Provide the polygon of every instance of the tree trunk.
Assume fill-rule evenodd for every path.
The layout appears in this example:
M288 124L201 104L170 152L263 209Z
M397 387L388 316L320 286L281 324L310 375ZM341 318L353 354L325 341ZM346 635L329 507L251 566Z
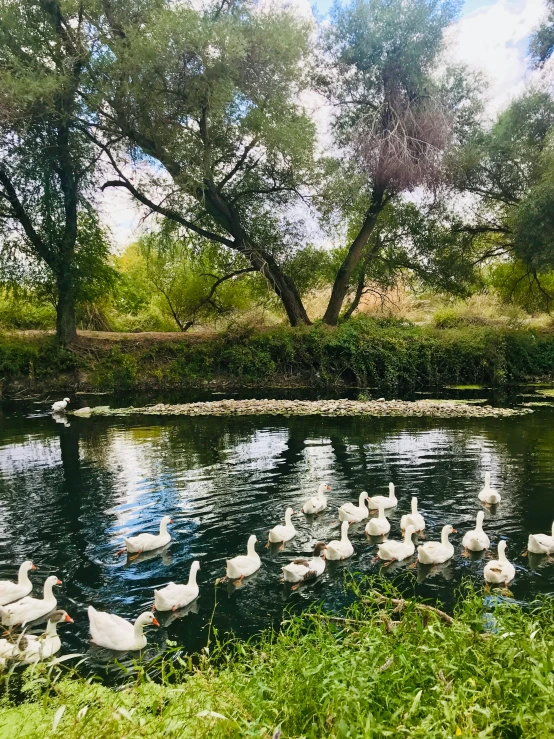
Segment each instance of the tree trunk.
M363 269L360 274L357 285L355 294L351 304L348 308L343 315L343 319L346 320L350 318L358 307L364 290L365 284L365 269Z
M57 314L56 323L56 336L59 343L63 345L69 344L76 339L75 299L71 275L65 270L65 274L59 275L57 279L58 299L56 310Z
M338 321L341 309L349 287L351 277L362 255L364 249L376 224L379 215L385 204L383 191L374 191L372 195L372 203L368 211L362 227L353 242L337 274L329 301L323 320L328 325L335 326Z

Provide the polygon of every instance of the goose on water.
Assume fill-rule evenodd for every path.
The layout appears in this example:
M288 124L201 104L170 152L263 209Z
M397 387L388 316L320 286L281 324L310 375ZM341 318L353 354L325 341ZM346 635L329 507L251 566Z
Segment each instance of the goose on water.
M297 559L282 568L284 581L297 584L296 587L302 582L317 578L325 571L325 559L321 556L324 552L326 548L326 544L322 542L318 542L315 546L313 552L313 557L310 559Z
M527 550L534 554L550 554L554 553L554 521L552 525L551 535L541 534L529 534Z
M395 492L395 487L392 481L389 485L389 495L385 496L379 495L368 498L368 506L370 510L378 510L379 504L381 501L383 504L385 509L392 508L396 506L398 502Z
M406 529L408 525L413 525L417 534L425 531L425 521L422 515L418 511L418 502L417 497L413 496L411 500L411 513L405 514L401 517L401 521L400 525L403 532Z
M18 600L32 592L32 584L28 576L28 571L37 569L31 561L27 560L20 565L18 573L18 579L17 583L9 581L0 581L0 607Z
M7 639L0 639L0 659L13 659L29 665L46 659L57 653L61 647L61 641L57 633L57 625L61 622L73 623L73 619L63 610L55 610L50 614L45 631L41 635L18 634L14 642Z
M261 561L259 556L255 550L255 546L258 540L255 535L251 535L248 540L246 555L239 555L231 559L226 561L226 578L233 580L242 579L251 575L259 569L261 565Z
M313 515L317 514L327 508L327 498L325 493L331 490L329 484L324 482L320 484L316 494L304 502L301 510L304 514Z
M465 550L477 552L490 549L490 539L483 529L484 512L482 510L477 513L475 529L466 532L463 538L463 545Z
M51 407L51 410L55 413L62 413L66 410L67 406L70 402L70 399L66 397L63 400L54 402Z
M153 613L149 612L143 613L132 623L114 614L97 611L93 606L89 604L88 611L90 626L91 641L98 646L115 651L135 651L143 649L147 645L147 640L144 634L144 627L148 625L160 626Z
M55 576L49 576L46 580L43 587L43 599L27 596L12 604L0 607L0 613L2 617L2 624L6 626L11 626L29 623L46 615L56 608L57 602L56 598L53 593L53 586L62 584L60 580Z
M437 542L433 541L424 543L418 547L418 561L426 565L441 564L452 558L455 549L449 539L450 534L457 532L451 525L446 525L442 527L441 536L441 541Z
M390 523L386 517L384 505L381 501L379 504L379 513L378 517L371 518L365 526L365 532L371 536L386 536L390 531Z
M507 588L509 584L515 577L515 568L513 564L509 562L506 556L506 551L507 545L505 540L501 540L498 545L498 559L489 561L484 568L484 578L487 584L502 584Z
M391 562L394 561L401 561L412 556L415 550L415 546L412 540L413 533L415 535L415 528L410 524L406 529L403 541L389 540L378 545L378 551L377 558Z
M501 496L495 489L491 488L490 483L491 476L490 472L486 472L485 477L485 485L483 489L479 492L478 496L479 500L487 505L497 505L501 500Z
M159 534L143 533L132 537L124 538L125 548L119 551L121 553L125 552L138 554L159 549L167 545L171 541L171 536L167 530L167 525L173 522L170 516L164 515L160 522Z
M348 537L349 521L343 521L341 527L341 540L333 540L328 543L324 555L327 560L343 560L350 557L354 554L354 549L352 544Z
M267 546L271 543L281 543L283 548L285 542L290 540L296 535L296 531L292 523L292 516L294 512L293 508L288 507L285 512L285 525L278 525L269 530Z
M196 581L196 575L200 567L199 561L194 560L190 569L188 584L177 584L173 582L169 582L167 586L159 590L154 590L155 598L155 606L156 610L161 611L177 610L183 608L196 599L199 594L199 587Z
M369 510L366 504L368 497L368 493L364 491L359 494L359 502L357 506L352 503L345 503L338 509L339 521L346 521L350 523L359 522L369 517Z

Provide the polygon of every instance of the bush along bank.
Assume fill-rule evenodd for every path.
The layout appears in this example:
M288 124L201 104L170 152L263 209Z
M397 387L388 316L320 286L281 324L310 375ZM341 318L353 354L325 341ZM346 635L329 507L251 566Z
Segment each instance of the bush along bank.
M327 387L346 385L404 390L454 383L500 385L554 374L554 335L527 331L471 326L443 330L416 326L393 320L378 320L361 316L330 329L321 325L297 328L281 327L265 330L234 330L204 339L196 335L175 336L175 340L154 341L121 339L108 341L81 338L70 350L57 347L51 337L24 338L20 335L0 335L0 380L5 395L27 388L43 390L132 390L202 386L207 383L249 386L305 385Z
M344 616L332 616L316 610L286 620L280 633L267 632L251 642L216 643L199 658L180 657L157 665L159 679L151 680L140 668L118 691L81 678L56 678L51 668L39 667L27 675L28 702L15 706L5 702L0 714L0 738L39 739L56 734L67 739L106 739L236 737L328 739L402 737L417 739L442 739L448 737L522 737L536 739L554 735L554 670L554 605L551 598L525 607L501 598L485 600L469 589L460 596L453 618L416 600L404 600L391 588L381 592L362 584L356 602Z

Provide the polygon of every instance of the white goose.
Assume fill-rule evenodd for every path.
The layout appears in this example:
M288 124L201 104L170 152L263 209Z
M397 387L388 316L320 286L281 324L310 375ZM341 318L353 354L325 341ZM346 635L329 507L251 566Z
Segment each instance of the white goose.
M301 509L304 514L313 515L317 514L327 508L327 498L325 493L331 490L330 484L323 482L319 487L316 495L305 501Z
M283 547L285 542L290 540L297 534L291 520L294 510L290 507L285 510L285 525L278 525L269 530L267 547L271 541L271 543L281 543Z
M379 504L382 501L385 509L396 507L398 501L395 494L395 487L393 483L389 483L389 495L385 496L379 495L371 497L368 501L368 505L370 510L378 510Z
M18 573L18 582L14 583L10 581L0 581L0 607L11 603L27 595L32 592L32 584L28 576L28 571L37 569L31 561L25 561L20 565Z
M247 554L234 557L226 562L226 577L232 580L242 579L251 575L259 569L261 565L261 560L255 549L256 542L258 541L255 535L251 535L248 540L247 550Z
M390 531L390 523L385 515L385 509L383 503L379 502L379 513L378 517L369 520L365 527L365 532L371 536L386 536Z
M501 495L494 489L490 487L490 478L491 480L490 472L486 472L485 477L485 485L483 489L479 492L478 497L480 501L488 505L495 505L501 502Z
M326 550L326 545L319 541L315 546L313 552L313 557L310 559L297 559L282 568L284 581L287 582L300 584L301 582L317 578L325 571L325 559L320 555Z
M405 514L401 517L401 523L400 523L402 531L406 529L408 525L413 525L416 532L423 532L425 529L425 521L423 516L418 511L418 504L417 497L413 496L411 500L411 513Z
M423 564L440 564L450 559L454 553L454 547L449 540L449 535L457 531L450 525L445 525L442 529L440 542L428 542L418 547L418 560Z
M351 523L359 522L369 517L369 511L365 501L368 499L368 495L365 491L360 493L359 500L359 504L357 505L350 503L343 504L338 510L339 520L343 522L347 521Z
M327 544L327 547L325 553L325 558L328 560L342 560L348 558L353 555L354 551L353 546L348 537L349 521L343 521L341 528L341 540L333 540Z
M27 596L16 602L6 606L0 607L0 613L2 617L2 624L6 626L12 626L31 622L44 616L56 608L57 602L56 598L53 593L53 586L62 584L60 580L55 576L49 576L44 583L42 599L34 598Z
M0 639L0 659L15 659L26 664L32 664L46 659L57 653L61 647L61 641L57 633L57 624L62 621L73 623L73 619L63 610L57 610L50 614L46 628L42 635L29 635L24 633L19 635L15 643L5 639Z
M415 528L409 524L405 532L403 541L389 540L378 545L378 558L383 560L394 561L400 561L412 556L415 550L415 546L411 538L415 532Z
M134 624L116 615L97 611L91 604L88 608L88 614L90 625L91 641L98 646L115 651L134 651L143 649L147 645L147 640L143 632L145 626L150 624L160 626L153 613L145 612L137 618Z
M160 529L159 534L155 535L147 533L143 533L136 536L125 538L124 536L125 547L122 551L126 550L130 553L139 553L156 550L168 544L171 540L171 536L167 530L168 524L173 523L171 517L166 515L160 520Z
M476 552L490 549L490 540L488 536L484 531L482 526L484 518L484 511L478 511L476 519L476 528L467 532L466 533L463 538L463 545L465 550L473 551Z
M178 584L171 582L164 588L158 590L154 590L155 598L155 606L156 610L161 611L177 610L186 606L197 598L199 594L199 587L196 581L196 575L200 567L199 561L194 560L190 569L188 584Z
M492 584L503 584L507 587L510 582L515 578L515 568L513 564L508 561L505 553L507 545L505 540L501 540L498 545L498 559L487 563L484 569L484 577L486 582Z
M552 535L541 534L529 535L527 548L529 552L536 554L550 554L554 553L554 521L552 527Z
M70 402L70 398L64 398L63 400L54 402L51 407L51 410L55 413L60 413L65 411L67 407L67 406Z

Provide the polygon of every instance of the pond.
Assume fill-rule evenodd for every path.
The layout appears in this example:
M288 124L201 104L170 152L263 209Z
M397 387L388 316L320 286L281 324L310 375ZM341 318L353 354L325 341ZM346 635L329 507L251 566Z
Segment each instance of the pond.
M467 575L480 587L485 559L463 558L461 541L481 507L477 497L487 470L504 498L496 511L485 511L485 524L494 552L501 537L507 540L509 557L518 571L511 589L515 598L524 601L554 589L554 560L524 557L528 532L548 532L554 517L554 405L536 406L532 415L505 419L355 418L180 417L70 418L68 427L53 421L44 404L10 403L0 406L0 579L14 578L20 562L31 558L38 567L32 577L37 595L46 576L55 573L64 583L58 590L58 602L76 621L60 628L64 653L85 653L95 669L106 660L106 655L89 644L87 604L132 619L152 605L154 588L187 579L191 561L199 559L200 597L188 613L160 617L161 627L148 629L148 658L162 651L167 640L183 645L187 651L198 651L206 644L207 628L217 599L213 623L220 633L231 632L246 638L271 625L278 626L287 607L300 608L317 601L336 611L349 601L344 572L381 573L389 579L403 574L403 588L426 597L437 598L451 609L460 580ZM383 569L373 559L377 550L365 537L363 523L350 528L356 555L344 562L329 564L323 577L292 592L279 582L282 566L299 555L308 554L316 541L338 538L336 507L347 501L356 502L360 491L386 495L389 480L395 483L400 505L391 513L391 538L399 538L400 516L409 511L411 495L416 495L427 523L427 539L439 539L442 524L451 523L459 532L451 538L457 551L452 561L438 570L397 564ZM322 480L330 483L329 508L314 520L295 515L297 535L282 552L265 549L268 528L281 522L287 505L298 511ZM173 516L172 543L161 555L132 561L115 553L122 547L122 535L156 531L164 513ZM260 541L261 569L243 588L213 584L224 574L226 558L245 552L247 537L254 532ZM89 397L82 404L95 404Z

